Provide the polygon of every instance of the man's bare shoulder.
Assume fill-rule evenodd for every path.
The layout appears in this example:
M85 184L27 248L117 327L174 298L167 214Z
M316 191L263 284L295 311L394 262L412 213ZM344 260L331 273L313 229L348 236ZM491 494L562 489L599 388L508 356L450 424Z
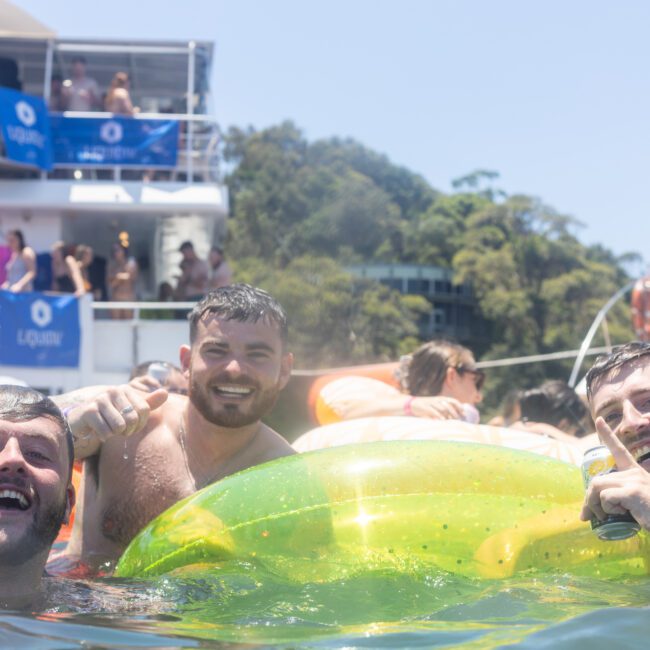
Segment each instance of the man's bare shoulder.
M256 445L255 456L257 464L290 455L296 454L295 449L278 433L266 425L262 424L258 439L258 445Z

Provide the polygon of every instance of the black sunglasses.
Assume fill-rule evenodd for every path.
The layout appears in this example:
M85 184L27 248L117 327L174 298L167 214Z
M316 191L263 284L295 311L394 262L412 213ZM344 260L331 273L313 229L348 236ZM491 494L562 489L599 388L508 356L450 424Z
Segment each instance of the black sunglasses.
M485 373L481 370L473 368L469 368L461 365L455 367L456 371L462 374L465 373L473 374L475 383L477 391L481 391L485 381Z

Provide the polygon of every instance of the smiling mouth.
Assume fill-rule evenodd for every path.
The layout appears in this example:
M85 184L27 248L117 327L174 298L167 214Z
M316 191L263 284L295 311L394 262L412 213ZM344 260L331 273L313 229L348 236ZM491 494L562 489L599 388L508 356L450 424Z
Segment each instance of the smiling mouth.
M255 390L249 386L226 384L221 384L214 387L213 390L218 396L231 399L243 399L250 396Z
M2 489L0 492L0 510L18 510L23 511L28 510L31 504L30 501L23 493L9 489Z

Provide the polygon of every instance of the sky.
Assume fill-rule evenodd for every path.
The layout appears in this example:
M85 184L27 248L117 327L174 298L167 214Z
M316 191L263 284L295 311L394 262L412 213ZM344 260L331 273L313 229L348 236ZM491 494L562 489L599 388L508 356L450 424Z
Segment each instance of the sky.
M617 253L638 252L650 263L645 247L650 236L650 37L650 4L644 0L543 0L327 0L185 0L173 3L162 0L112 0L102 3L85 0L12 0L62 36L212 40L216 43L213 78L214 112L222 127L251 125L260 129L291 118L310 140L334 136L351 137L426 178L438 191L451 192L451 181L477 169L495 170L501 175L495 186L508 192L530 194L583 224L574 231L584 244L600 243Z

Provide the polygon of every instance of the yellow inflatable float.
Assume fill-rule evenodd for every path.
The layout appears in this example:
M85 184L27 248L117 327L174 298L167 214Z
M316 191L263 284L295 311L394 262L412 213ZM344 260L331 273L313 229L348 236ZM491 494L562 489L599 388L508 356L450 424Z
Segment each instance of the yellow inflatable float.
M260 562L275 574L296 582L338 580L379 571L415 574L440 570L473 577L502 578L521 572L551 571L605 577L647 574L648 538L643 534L624 541L602 543L578 517L584 493L578 467L539 455L492 445L427 440L382 442L338 447L284 458L233 475L180 502L147 526L130 544L117 567L117 576L154 576L173 571L199 571L231 560Z

